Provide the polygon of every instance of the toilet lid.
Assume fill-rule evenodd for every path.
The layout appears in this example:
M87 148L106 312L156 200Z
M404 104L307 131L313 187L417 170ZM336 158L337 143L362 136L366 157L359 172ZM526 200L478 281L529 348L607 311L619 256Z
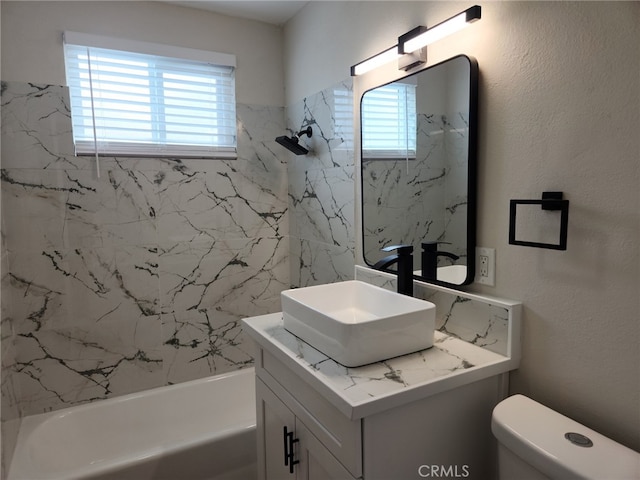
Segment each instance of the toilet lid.
M546 475L552 478L570 479L619 480L640 479L640 454L522 395L515 395L503 401L495 407L492 418L492 430L495 436L503 446Z

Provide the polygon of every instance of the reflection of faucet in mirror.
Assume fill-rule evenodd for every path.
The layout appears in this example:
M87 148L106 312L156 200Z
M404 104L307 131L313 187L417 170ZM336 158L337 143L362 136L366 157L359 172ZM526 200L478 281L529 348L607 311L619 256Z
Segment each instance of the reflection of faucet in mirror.
M459 259L459 256L449 252L437 250L437 244L448 243L449 242L422 242L422 277L428 280L437 280L437 272L438 256L444 256L450 258L455 261Z
M375 269L386 271L388 267L395 263L398 263L397 272L397 292L404 295L413 296L413 246L407 245L395 245L382 248L381 250L385 252L390 252L397 249L397 254L390 255L377 262L373 267Z

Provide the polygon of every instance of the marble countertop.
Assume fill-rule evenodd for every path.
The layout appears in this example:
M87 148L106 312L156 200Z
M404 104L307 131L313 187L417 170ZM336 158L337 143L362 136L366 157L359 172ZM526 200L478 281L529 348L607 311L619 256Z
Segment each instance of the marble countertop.
M356 368L342 366L284 329L281 312L242 320L244 331L264 349L281 361L296 374L312 386L324 397L350 419L357 419L370 415L492 376L507 372L516 367L510 358L440 332L436 331L432 348L411 354Z

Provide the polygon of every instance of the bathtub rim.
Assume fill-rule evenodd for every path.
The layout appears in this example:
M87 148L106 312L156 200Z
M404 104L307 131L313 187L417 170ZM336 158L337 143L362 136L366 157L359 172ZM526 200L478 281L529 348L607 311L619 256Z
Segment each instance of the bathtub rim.
M200 434L178 442L174 442L169 445L162 442L149 448L138 450L134 453L67 470L52 472L56 475L66 475L62 476L35 477L28 480L74 480L88 478L92 475L103 475L118 471L125 465L135 467L152 458L159 458L164 454L178 454L207 443L220 442L238 435L244 435L256 429L256 421L255 416L250 419L243 419L232 427L217 431L213 434ZM238 376L255 376L255 368L252 366L225 373L165 386L161 386L124 395L25 417L22 418L15 447L7 474L7 480L27 480L27 477L15 477L19 474L34 474L41 473L23 468L16 473L15 467L29 464L29 458L17 465L13 462L22 451L23 443L27 443L30 437L37 428L45 423L53 422L79 411L88 411L131 400L164 392L188 388L190 385L205 384Z

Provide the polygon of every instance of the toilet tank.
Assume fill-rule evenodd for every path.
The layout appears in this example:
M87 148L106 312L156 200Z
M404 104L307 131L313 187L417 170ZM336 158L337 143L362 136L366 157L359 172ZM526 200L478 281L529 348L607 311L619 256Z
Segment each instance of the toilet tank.
M494 409L492 419L492 431L499 443L499 479L504 480L536 479L569 480L577 479L586 480L625 480L640 479L640 454L522 395L514 395L499 403Z

